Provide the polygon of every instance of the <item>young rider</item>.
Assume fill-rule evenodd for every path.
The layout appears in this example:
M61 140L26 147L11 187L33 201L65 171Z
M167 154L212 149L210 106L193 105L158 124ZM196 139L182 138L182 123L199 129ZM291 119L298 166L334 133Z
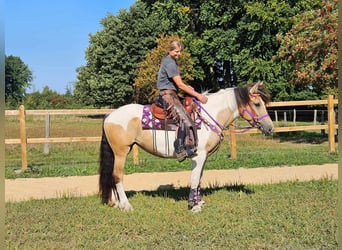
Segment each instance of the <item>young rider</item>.
M177 157L179 161L183 161L187 157L191 157L195 155L197 144L197 131L194 122L185 110L182 105L177 94L179 90L183 90L187 94L196 98L203 104L207 103L208 98L200 93L196 92L192 87L183 83L176 60L180 57L182 49L182 44L176 40L170 42L168 48L168 53L162 61L158 74L157 86L160 91L160 96L167 104L167 109L170 110L174 118L179 122L179 126L176 132L176 138L174 145ZM190 140L185 141L186 138Z

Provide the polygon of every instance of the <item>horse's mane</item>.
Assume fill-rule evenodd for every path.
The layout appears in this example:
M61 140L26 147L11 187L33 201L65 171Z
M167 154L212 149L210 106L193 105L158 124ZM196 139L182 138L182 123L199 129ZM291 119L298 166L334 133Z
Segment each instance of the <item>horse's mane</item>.
M245 87L238 87L234 88L234 92L236 97L237 104L240 105L244 105L248 104L250 100L250 95L249 97L250 91L249 93L250 89L258 82L255 82L250 85ZM266 104L270 102L271 98L269 94L265 88L264 85L259 85L258 90L258 94L260 94L260 96L265 103Z
M238 106L242 105L246 105L249 103L250 99L250 90L254 85L258 83L259 85L259 82L254 82L248 86L242 87L232 87L224 89L220 89L219 91L215 92L209 93L209 91L202 92L202 94L209 96L214 96L223 94L227 92L228 91L234 91L234 92ZM262 83L258 87L258 93L264 102L267 104L271 101L271 97L267 90L266 89Z

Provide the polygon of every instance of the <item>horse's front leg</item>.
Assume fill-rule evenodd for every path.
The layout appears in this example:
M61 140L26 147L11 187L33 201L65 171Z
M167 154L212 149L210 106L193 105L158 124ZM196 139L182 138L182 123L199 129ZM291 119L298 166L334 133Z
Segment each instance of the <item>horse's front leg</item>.
M198 152L198 155L192 158L192 169L190 183L190 192L189 196L188 205L189 209L194 212L200 212L201 210L201 206L205 203L201 198L200 187L200 183L203 172L203 168L207 157L207 154L204 152Z

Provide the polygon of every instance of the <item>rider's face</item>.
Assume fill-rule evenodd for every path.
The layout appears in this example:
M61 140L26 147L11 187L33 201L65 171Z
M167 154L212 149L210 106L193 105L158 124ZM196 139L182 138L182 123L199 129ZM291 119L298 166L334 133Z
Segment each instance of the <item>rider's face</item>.
M169 55L175 60L179 58L181 54L181 48L179 47L173 50L169 51Z

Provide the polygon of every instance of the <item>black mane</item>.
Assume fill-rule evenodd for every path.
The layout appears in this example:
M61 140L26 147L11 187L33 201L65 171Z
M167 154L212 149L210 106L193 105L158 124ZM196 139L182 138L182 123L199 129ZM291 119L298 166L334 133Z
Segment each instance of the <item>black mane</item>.
M234 91L236 98L237 103L239 106L242 105L246 105L249 103L250 99L249 94L250 94L250 90L256 83L252 83L252 84L246 87L238 87L234 89ZM259 85L258 90L258 95L259 93L262 99L265 103L266 104L270 102L271 98L269 94L265 88L264 89L264 85Z

